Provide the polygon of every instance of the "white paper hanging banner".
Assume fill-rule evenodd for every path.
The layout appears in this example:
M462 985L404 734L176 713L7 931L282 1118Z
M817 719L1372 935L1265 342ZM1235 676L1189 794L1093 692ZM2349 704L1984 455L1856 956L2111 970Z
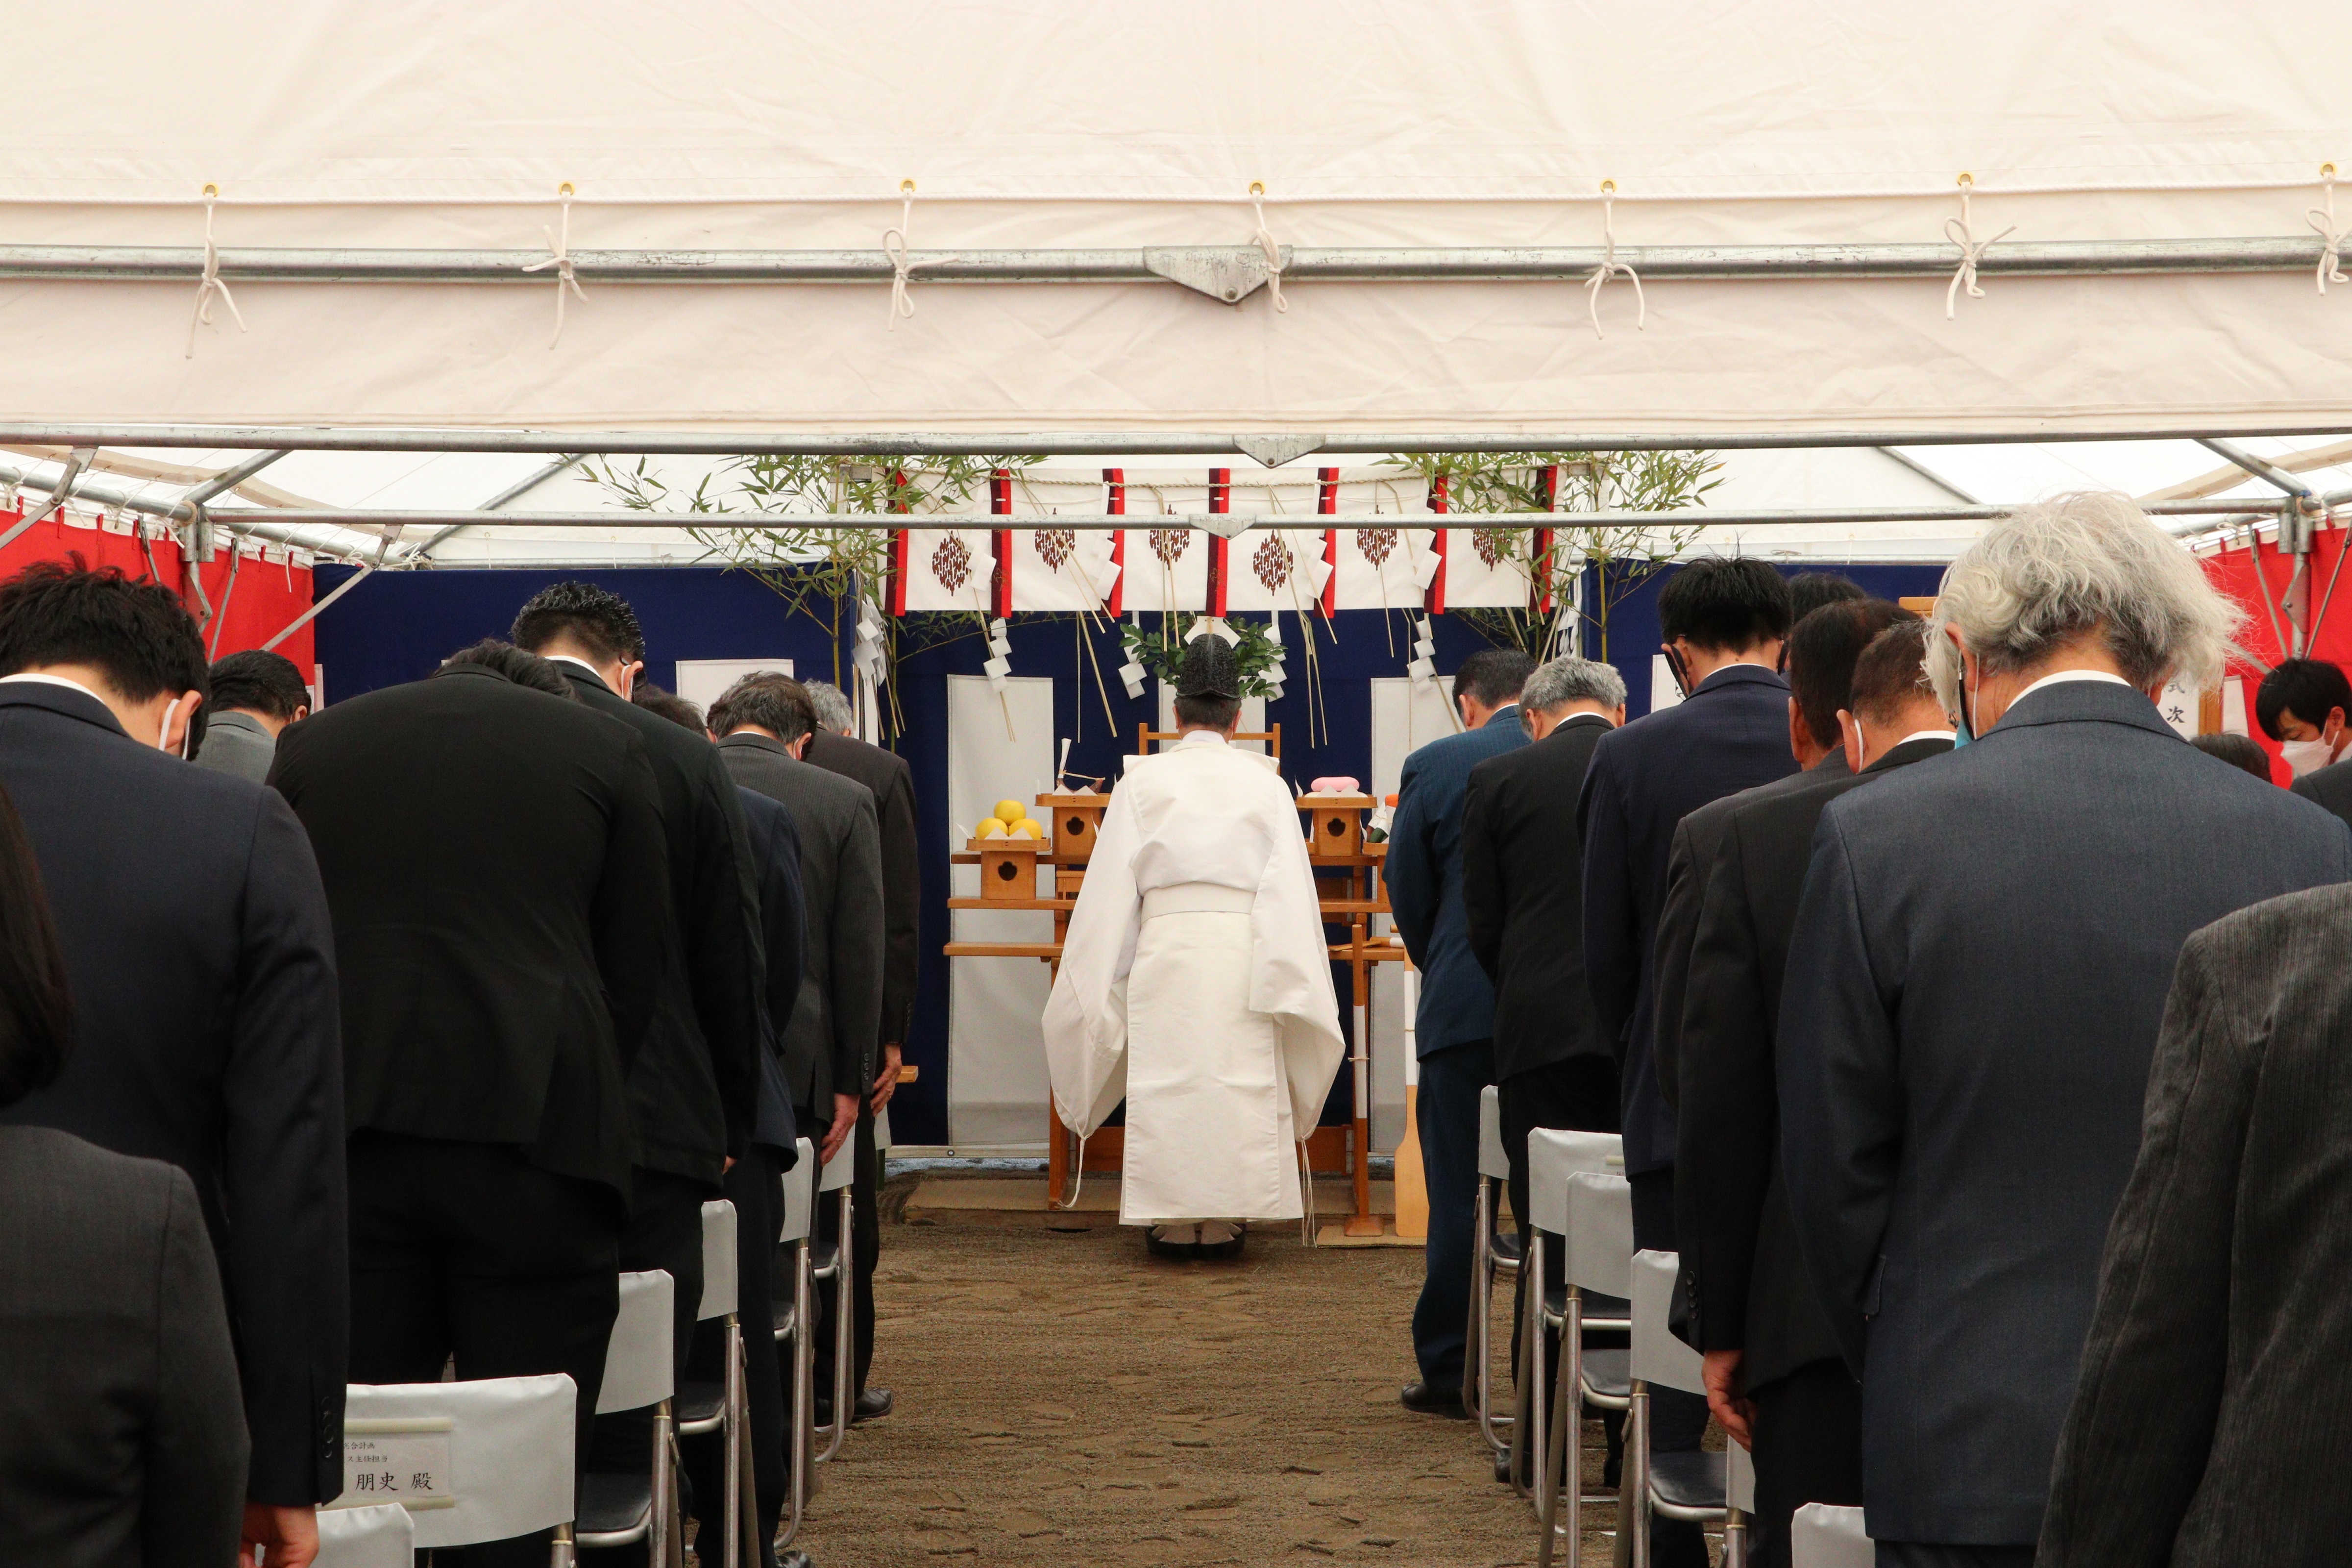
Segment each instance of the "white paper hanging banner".
M985 612L990 607L993 564L986 529L929 530L917 529L908 531L905 607L909 611L959 610Z
M1449 528L1446 550L1444 604L1447 607L1524 606L1528 601L1529 576L1527 565L1528 533L1525 531L1474 526Z

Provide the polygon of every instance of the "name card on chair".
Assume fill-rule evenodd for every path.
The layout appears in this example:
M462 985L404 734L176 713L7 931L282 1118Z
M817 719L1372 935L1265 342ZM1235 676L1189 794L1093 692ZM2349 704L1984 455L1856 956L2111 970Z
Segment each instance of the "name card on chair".
M350 1507L399 1502L411 1511L454 1507L457 1501L451 1468L452 1422L446 1418L420 1417L410 1419L346 1419L343 1438L344 1489L334 1506Z

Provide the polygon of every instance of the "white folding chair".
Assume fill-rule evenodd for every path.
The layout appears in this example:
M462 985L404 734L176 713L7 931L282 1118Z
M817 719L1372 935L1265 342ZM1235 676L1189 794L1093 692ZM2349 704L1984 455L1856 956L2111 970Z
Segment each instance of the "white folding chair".
M1509 1177L1508 1161L1501 1133L1497 1089L1490 1085L1481 1090L1479 1154L1470 1298L1462 1397L1465 1407L1475 1412L1480 1429L1501 1459L1512 1447L1505 1430L1514 1424L1516 1416L1495 1415L1491 1409L1491 1321L1497 1270L1517 1274L1521 1261L1515 1253L1499 1249L1496 1234L1497 1209L1496 1192Z
M322 1529L334 1512L357 1511L388 1496L380 1478L389 1472L411 1520L414 1548L428 1550L507 1540L553 1528L558 1532L551 1561L558 1568L568 1565L574 1500L577 1388L570 1375L556 1374L425 1384L348 1386L344 1427L345 1482L341 1497L320 1510ZM356 1485L364 1473L371 1485Z
M1549 1568L1565 1493L1568 1564L1576 1568L1580 1560L1581 1412L1586 1404L1604 1409L1628 1409L1631 1403L1630 1352L1619 1349L1585 1350L1582 1342L1588 1298L1630 1298L1633 1248L1630 1188L1623 1175L1587 1169L1561 1170L1576 1146L1562 1140L1606 1136L1538 1131L1530 1136L1530 1204L1538 1236L1555 1226L1563 1249L1562 1338L1551 1421L1546 1432L1536 1496L1542 1526L1538 1558L1539 1568ZM1541 1392L1540 1363L1524 1359L1527 1379ZM1541 1167L1549 1178L1538 1186L1534 1173ZM1539 1253L1528 1260L1532 1270L1543 1266Z
M1528 1309L1520 1333L1519 1359L1515 1374L1515 1411L1507 1462L1512 1485L1525 1493L1518 1478L1529 1457L1539 1459L1546 1452L1552 1406L1540 1360L1553 1332L1566 1333L1570 1298L1575 1296L1581 1329L1623 1330L1627 1308L1617 1290L1580 1296L1565 1285L1557 1296L1545 1281L1548 1247L1565 1244L1567 1180L1577 1172L1612 1177L1622 1188L1622 1139L1616 1134L1537 1128L1528 1135L1530 1247L1521 1267ZM1538 1474L1533 1497L1539 1510L1548 1495L1549 1479Z
M820 1201L825 1194L837 1194L836 1241L813 1243L811 1275L814 1283L833 1283L834 1359L832 1385L834 1392L833 1419L814 1431L824 1447L814 1456L815 1463L829 1462L840 1448L854 1413L853 1331L855 1271L853 1234L856 1142L854 1132L823 1168L819 1182Z
M1790 1568L1874 1568L1875 1558L1874 1545L1866 1531L1863 1507L1807 1503L1795 1510L1790 1527Z
M748 1478L750 1459L746 1373L739 1311L739 1238L737 1212L732 1203L719 1198L702 1205L703 1289L697 1321L723 1319L724 1370L719 1384L690 1382L680 1386L675 1403L675 1430L680 1437L721 1431L727 1457L723 1511L716 1517L733 1521L726 1535L725 1568L740 1568L747 1541L756 1556L756 1511Z
M1742 1568L1746 1561L1746 1521L1728 1503L1727 1456L1700 1451L1653 1456L1649 1445L1649 1388L1656 1385L1706 1396L1700 1353L1674 1335L1668 1324L1678 1266L1675 1253L1644 1249L1633 1258L1633 1321L1631 1332L1631 1405L1626 1436L1627 1491L1635 1502L1631 1522L1621 1520L1621 1529L1631 1529L1633 1568L1649 1568L1649 1524L1652 1514L1698 1523L1721 1522L1724 1531L1723 1568Z
M654 1406L653 1453L647 1475L590 1473L583 1477L575 1538L579 1546L609 1547L646 1541L649 1563L667 1564L677 1516L673 1456L675 1354L674 1278L665 1269L620 1274L619 1309L611 1335L595 1414L606 1415Z
M405 1508L397 1503L320 1510L316 1520L320 1546L314 1562L318 1568L414 1568L415 1525Z
M814 1444L813 1337L804 1328L814 1321L811 1245L817 1171L814 1146L809 1139L797 1139L795 1165L782 1176L782 1197L779 1245L792 1247L793 1279L790 1303L777 1310L773 1332L778 1342L791 1342L792 1394L789 1439L790 1456L789 1522L775 1545L780 1553L797 1535L812 1491L811 1456Z

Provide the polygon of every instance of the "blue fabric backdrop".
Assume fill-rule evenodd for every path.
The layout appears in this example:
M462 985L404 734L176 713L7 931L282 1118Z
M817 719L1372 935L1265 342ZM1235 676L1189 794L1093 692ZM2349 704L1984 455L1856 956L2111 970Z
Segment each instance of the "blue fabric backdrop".
M836 678L848 647L750 574L710 568L551 570L442 570L373 574L318 619L317 647L330 702L427 675L446 654L487 637L505 637L516 609L544 584L569 578L592 579L629 598L647 633L650 677L674 689L677 660L784 657L807 679ZM946 1143L948 961L938 951L947 938L947 675L979 675L987 649L975 633L901 656L896 683L905 731L895 744L914 772L923 885L920 984L908 1058L926 1069L894 1101L893 1132L903 1144ZM1285 774L1304 783L1320 774L1370 774L1371 677L1402 675L1411 637L1405 616L1349 610L1317 636L1320 679L1310 737L1308 683L1294 617L1286 616L1289 686L1267 714L1284 729ZM1054 679L1056 734L1076 737L1068 765L1079 773L1113 777L1139 722L1156 719L1153 695L1129 701L1114 671L1124 661L1112 634L1042 617L1011 626L1013 672ZM1612 610L1609 654L1626 674L1633 714L1648 711L1650 656L1658 646L1655 598L1663 575L1638 585ZM1862 566L1841 568L1871 591L1891 596L1934 593L1940 566ZM1435 618L1438 669L1448 672L1486 641L1458 615ZM353 569L320 564L313 589L321 597L338 588ZM1340 1074L1325 1121L1349 1116L1350 1075Z

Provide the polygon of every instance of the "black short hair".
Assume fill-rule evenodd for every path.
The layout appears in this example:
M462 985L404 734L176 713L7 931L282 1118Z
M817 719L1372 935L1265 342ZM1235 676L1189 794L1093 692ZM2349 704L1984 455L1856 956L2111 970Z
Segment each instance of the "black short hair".
M1836 600L1811 612L1789 633L1787 679L1803 723L1818 747L1837 745L1840 734L1837 712L1853 705L1853 689L1857 661L1876 637L1899 620L1915 620L1918 617L1885 599Z
M1829 604L1871 597L1867 590L1843 574L1809 570L1788 579L1790 605L1790 624L1792 627L1813 611Z
M1534 659L1518 648L1490 647L1477 650L1464 659L1454 676L1453 692L1456 700L1468 695L1488 708L1498 708L1517 700L1537 666Z
M631 700L633 703L700 736L706 732L704 715L696 704L648 680L640 679L632 686Z
M78 552L68 562L37 561L0 585L0 676L38 666L80 664L96 668L117 692L136 704L163 694L195 690L209 697L211 680L196 623L173 594L156 583L131 581L118 566L91 569Z
M452 654L434 674L438 675L458 668L474 667L490 669L515 684L572 702L580 700L568 677L552 662L496 639L485 639Z
M308 706L311 697L297 666L280 655L261 649L248 649L227 655L211 665L209 708L213 710L244 710L261 712L280 722L291 721L299 710Z
M1883 720L1892 716L1916 696L1933 694L1926 680L1925 662L1927 645L1927 621L1907 612L1873 639L1854 664L1846 708L1864 720Z
M1244 705L1242 698L1210 695L1176 696L1173 700L1175 720L1180 728L1197 725L1221 731L1236 721Z
M69 983L62 951L48 909L36 856L21 821L5 792L0 792L0 931L7 934L0 945L0 1108L10 1106L53 1083L61 1073L73 1044L74 1018Z
M569 635L599 660L628 662L643 658L646 647L642 626L625 598L590 582L568 581L551 584L532 596L518 613L510 632L512 642L536 654L562 635Z
M1758 560L1710 558L1695 562L1675 572L1661 590L1656 605L1664 642L1686 638L1696 647L1715 651L1739 650L1786 637L1791 624L1790 587L1771 566Z
M762 728L788 745L816 728L814 704L799 682L776 671L757 671L740 678L727 689L709 708L709 729L722 736L745 724Z
M2256 693L2256 716L2263 731L2273 741L2283 740L2278 721L2287 711L2308 725L2324 726L2330 710L2342 707L2352 721L2352 684L2336 663L2313 658L2299 658L2284 660L2263 678Z
M2238 767L2266 783L2273 782L2269 755L2248 736L2231 732L2213 732L2194 736L2190 743L2198 750L2222 762Z

